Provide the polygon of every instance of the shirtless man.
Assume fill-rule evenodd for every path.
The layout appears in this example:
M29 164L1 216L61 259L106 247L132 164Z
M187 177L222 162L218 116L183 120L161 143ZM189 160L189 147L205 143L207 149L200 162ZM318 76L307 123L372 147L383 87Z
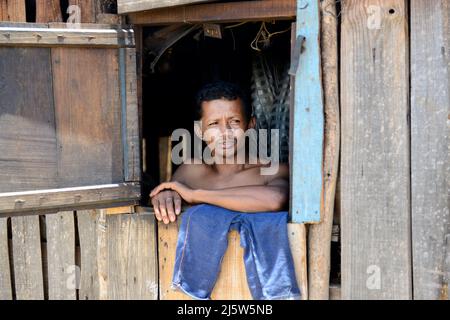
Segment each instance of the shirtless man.
M270 175L261 175L262 164L240 164L223 158L232 157L235 161L238 150L240 139L246 130L255 127L255 120L251 113L251 107L246 101L238 86L224 82L217 82L206 86L198 93L197 102L201 124L200 134L211 149L211 153L215 159L222 158L223 161L216 161L212 166L204 163L198 164L184 164L179 167L174 174L171 182L165 182L153 189L150 195L156 218L166 224L176 221L176 216L180 214L182 200L190 204L197 204L204 203L219 206L230 210L250 213L255 212L271 212L285 210L288 201L289 187L289 174L287 165L280 164L277 173Z

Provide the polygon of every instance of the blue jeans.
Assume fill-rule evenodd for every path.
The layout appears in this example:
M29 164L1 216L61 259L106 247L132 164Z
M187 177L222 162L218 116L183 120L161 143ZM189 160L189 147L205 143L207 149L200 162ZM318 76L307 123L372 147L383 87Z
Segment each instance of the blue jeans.
M240 233L241 245L244 249L244 261L246 270L247 280L253 299L258 300L285 299L300 299L300 292L296 280L294 266L287 233L288 212L245 213L233 211L207 204L201 204L190 208L183 214L178 236L175 264L172 285L172 289L178 289L196 299L209 300L219 272L221 263L228 244L228 230L236 230Z

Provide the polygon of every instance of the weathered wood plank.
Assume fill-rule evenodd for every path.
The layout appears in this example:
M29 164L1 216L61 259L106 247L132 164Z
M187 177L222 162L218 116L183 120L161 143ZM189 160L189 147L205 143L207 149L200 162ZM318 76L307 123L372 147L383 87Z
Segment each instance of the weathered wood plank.
M322 67L324 94L325 127L324 146L324 170L323 174L324 184L324 213L320 224L310 226L309 231L308 249L309 297L310 300L328 300L330 291L329 287L330 281L330 252L336 187L339 163L340 131L338 77L338 44L336 7L335 0L326 0L321 2L321 35Z
M213 0L142 0L117 0L118 9L118 13L121 14L141 11L155 9L160 8L177 6L189 4L193 4L211 1Z
M44 28L21 26L23 27L7 26L0 24L0 45L5 46L19 46L58 47L65 46L80 47L84 46L93 47L109 47L113 48L124 47L134 47L134 35L132 30L105 28L66 28L62 27L58 28Z
M26 212L32 213L33 210L45 211L67 208L82 208L98 206L111 206L114 204L120 205L131 204L136 204L140 198L140 188L139 184L129 183L127 184L116 184L92 186L30 191L22 192L0 193L0 217L17 213Z
M36 22L40 23L53 22L62 22L62 15L61 8L59 0L41 0L36 2Z
M404 0L347 0L342 3L341 66L341 103L342 129L341 160L342 292L342 299L408 299L412 298L411 267L410 198L410 157L408 112L409 75L408 50L408 11Z
M9 21L22 22L26 22L25 0L0 0L0 21Z
M263 0L261 1L242 1L231 3L212 3L184 6L172 8L163 8L147 11L128 14L129 23L133 24L148 25L180 23L228 22L239 21L245 20L249 21L274 20L287 20L294 19L296 15L296 0Z
M55 214L50 214L46 215L47 260L48 272L48 298L51 300L76 300L77 270L75 266L75 234L74 211L63 211Z
M78 6L80 15L80 21L78 22L85 23L95 23L96 21L96 2L98 1L92 0L69 0L69 6L74 5L74 6Z
M0 48L0 90L1 102L0 125L0 143L1 147L0 164L0 192L31 190L42 188L46 189L56 187L56 173L54 169L56 164L56 141L50 60L50 50L43 48Z
M78 231L80 244L80 277L79 300L95 300L99 299L99 282L98 259L98 249L97 251L98 243L98 215L96 210L79 210L77 214Z
M12 300L12 289L10 267L8 241L7 218L0 218L0 300Z
M288 230L288 234L290 246L294 262L295 271L298 285L301 291L301 300L309 300L308 277L307 250L307 237L306 226L303 224L297 224L289 223L287 226Z
M443 0L434 1L412 0L411 5L411 164L412 218L413 269L414 299L448 299L448 282L449 276L445 260L450 254L450 243L446 243L450 238L450 220L448 190L450 183L450 166L448 117L450 110L450 2Z
M298 66L296 70L290 70L295 77L294 82L294 105L291 112L292 122L291 151L292 155L291 170L291 207L292 221L296 223L315 223L320 222L323 209L323 182L322 171L324 128L324 116L321 69L320 32L320 16L319 1L314 0L299 1L297 5L297 12L296 33L297 39L295 45L298 49L293 58L298 60ZM300 42L299 37L305 37L303 50Z
M40 300L44 299L43 269L41 250L41 244L39 220L39 216L25 216L21 217L11 217L12 231L14 277L16 298L19 300Z
M106 217L107 231L106 229L107 245L107 268L108 272L107 283L108 299L154 300L158 298L158 276L155 219L153 215L125 214L123 215L111 215Z
M138 112L136 59L136 53L135 49L130 48L126 49L120 49L120 80L121 92L120 90L122 109L122 138L124 143L123 147L124 153L124 180L127 182L135 181L140 181L141 172L140 171L140 149L139 126Z
M119 90L118 54L117 50L108 49L52 48L53 81L54 85L58 160L59 186L64 187L110 183L117 183L123 181L123 161L121 129L121 116ZM85 77L89 73L89 80Z

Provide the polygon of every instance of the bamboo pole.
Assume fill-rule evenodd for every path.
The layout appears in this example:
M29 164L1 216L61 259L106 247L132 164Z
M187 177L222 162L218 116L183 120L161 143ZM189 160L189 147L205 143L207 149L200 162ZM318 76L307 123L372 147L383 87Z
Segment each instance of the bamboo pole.
M324 208L323 221L319 224L310 226L308 236L308 264L309 300L329 300L330 266L330 256L331 238L333 219L336 184L338 173L339 157L340 135L339 110L338 67L337 17L335 0L322 0L321 5L321 41L323 82L325 109L324 163L323 171L324 177Z

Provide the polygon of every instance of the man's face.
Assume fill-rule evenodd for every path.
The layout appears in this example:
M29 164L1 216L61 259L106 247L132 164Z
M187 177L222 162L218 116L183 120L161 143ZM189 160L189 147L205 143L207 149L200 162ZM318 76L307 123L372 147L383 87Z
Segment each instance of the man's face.
M245 146L244 134L247 129L254 126L253 118L250 122L245 118L243 102L240 98L232 101L222 99L218 100L214 100L202 103L202 117L201 119L203 140L207 143L212 152L215 157L229 158L234 157L239 149Z

